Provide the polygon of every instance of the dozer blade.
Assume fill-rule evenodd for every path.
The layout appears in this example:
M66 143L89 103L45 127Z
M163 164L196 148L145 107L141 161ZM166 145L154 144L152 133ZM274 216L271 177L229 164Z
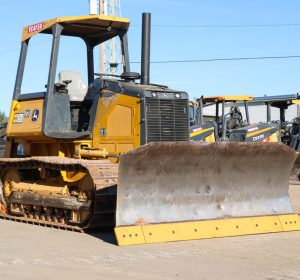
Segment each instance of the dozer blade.
M296 155L294 151L285 145L276 143L207 143L172 142L168 143L152 143L126 153L120 160L115 234L119 245L126 245L229 236L295 230L300 230L300 219L293 212L288 193L288 178Z

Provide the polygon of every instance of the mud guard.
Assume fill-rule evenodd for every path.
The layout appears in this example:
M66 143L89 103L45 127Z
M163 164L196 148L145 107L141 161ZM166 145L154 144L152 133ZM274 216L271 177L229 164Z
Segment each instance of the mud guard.
M122 156L120 161L117 200L116 225L115 231L119 245L125 245L138 243L149 243L144 233L154 224L158 230L159 235L164 235L166 231L175 232L174 227L180 226L181 235L175 238L174 233L168 241L182 240L198 238L187 238L183 232L189 228L188 224L194 221L202 223L201 228L205 227L204 222L216 222L216 229L220 223L231 222L224 228L230 227L237 223L236 218L248 227L252 222L254 227L257 223L253 219L270 217L265 223L281 226L279 215L293 219L294 229L300 229L300 222L298 216L288 214L293 213L288 191L289 175L296 157L295 151L285 145L276 143L211 143L167 142L165 143L152 143L131 151ZM260 233L249 229L245 234ZM272 232L271 228L264 228L263 232ZM138 234L130 231L134 229L141 232ZM212 232L208 237L215 237ZM150 243L155 242L151 236ZM143 239L138 240L136 234ZM282 227L277 231L283 231ZM163 242L158 238L158 242Z

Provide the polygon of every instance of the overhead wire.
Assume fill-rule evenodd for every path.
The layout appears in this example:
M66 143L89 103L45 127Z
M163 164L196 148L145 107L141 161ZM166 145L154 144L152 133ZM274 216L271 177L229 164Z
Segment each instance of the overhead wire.
M152 61L149 63L156 64L161 64L180 63L192 63L209 62L228 61L232 61L251 60L261 60L280 59L287 59L300 58L300 55L287 55L283 56L268 56L248 57L239 57L221 58L201 59L180 60L166 60L156 61ZM137 64L142 63L139 61L132 61L131 63Z
M0 52L0 55L6 54L8 53L20 51L21 48L13 48L15 49L11 49ZM33 43L33 44L30 45L33 46L34 46L46 43L47 42L51 42L51 39L46 39L48 40L45 40Z
M260 60L283 59L291 59L300 58L300 55L284 55L282 56L268 56L246 57L235 57L221 58L199 59L192 59L174 60L170 60L152 61L149 63L155 64L159 64L182 63L193 63L208 62L229 61L252 60ZM280 23L278 24L250 24L240 25L242 24L236 25L151 25L154 27L179 28L231 28L254 27L283 27L300 26L300 23ZM18 51L21 49L19 48L11 49L0 52L0 55L6 54L12 52ZM3 5L19 1L22 0L8 1L1 4L0 1L0 6ZM36 45L49 41L47 40L39 42L32 45ZM133 61L130 63L137 64L142 63L139 61ZM132 25L135 27L140 27L140 25Z
M296 27L300 26L300 23L279 23L277 24L242 24L222 25L171 25L155 24L151 26L153 27L166 28L247 28L272 27ZM132 25L132 27L141 27L141 25Z
M280 56L267 56L247 57L237 57L219 58L199 59L193 59L173 60L158 60L150 61L151 64L164 64L185 63L191 63L212 62L232 61L253 60L262 60L283 59L296 59L300 58L300 55L284 55ZM5 50L7 51L0 52L0 55L6 54L12 52L18 51L21 49L19 48L14 48L16 49ZM31 45L34 46L45 43L50 41L52 40L45 40L43 41L37 42L34 44ZM139 64L142 62L140 61L131 61L132 64Z

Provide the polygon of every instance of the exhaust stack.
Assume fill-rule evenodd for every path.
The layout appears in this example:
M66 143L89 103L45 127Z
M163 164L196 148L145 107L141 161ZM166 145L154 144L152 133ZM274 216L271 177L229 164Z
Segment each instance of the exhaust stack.
M143 13L142 20L142 42L141 63L141 84L146 85L150 84L150 48L151 28L151 13Z

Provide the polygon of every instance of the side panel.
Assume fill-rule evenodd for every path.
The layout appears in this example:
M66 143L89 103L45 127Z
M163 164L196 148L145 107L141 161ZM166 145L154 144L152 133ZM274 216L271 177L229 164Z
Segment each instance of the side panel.
M95 124L93 130L93 148L106 148L109 153L115 153L126 152L136 147L140 147L140 99L122 94L116 94L110 91L102 91L99 101L98 112L97 112Z
M247 133L245 138L245 142L273 142L277 143L280 142L280 138L279 131L275 130L277 129L273 127L268 127L270 128L260 129L251 133Z
M202 141L211 143L212 142L216 142L216 125L213 123L215 122L207 122L202 125L195 125L191 127L190 128L190 137L191 141Z
M215 137L214 128L209 128L205 129L202 129L195 132L191 132L190 135L191 142L192 141L200 141L211 142L215 142Z
M42 136L42 120L44 99L38 99L38 100L14 101L13 100L10 116L7 132L7 135L11 137L26 136Z
M215 138L215 134L213 133L211 133L211 134L206 137L205 137L204 141L207 142L211 143L216 142Z

